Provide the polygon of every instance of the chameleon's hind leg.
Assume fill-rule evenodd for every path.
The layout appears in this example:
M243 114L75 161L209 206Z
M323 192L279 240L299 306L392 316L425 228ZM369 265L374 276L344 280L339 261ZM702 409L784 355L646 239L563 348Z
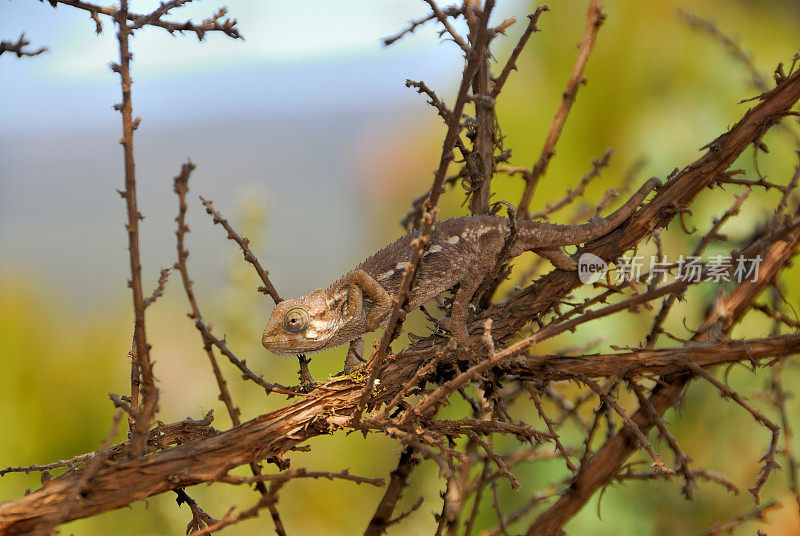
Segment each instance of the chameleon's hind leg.
M353 318L358 315L362 306L363 295L372 300L375 304L367 315L366 322L366 331L371 331L375 330L386 315L390 312L392 303L391 297L385 289L372 277L363 270L356 270L351 274L350 285L348 291L348 306L349 312Z
M543 247L532 250L538 255L550 261L556 268L567 271L575 271L577 268L577 263L560 248L544 249Z
M490 272L495 262L496 255L487 254L473 264L462 279L454 299L449 316L440 321L439 325L450 332L460 348L466 351L470 349L470 340L467 325L469 308L472 298L486 275Z
M359 365L364 362L363 356L364 346L364 341L362 337L359 337L350 342L344 366L344 373L345 375L349 374Z

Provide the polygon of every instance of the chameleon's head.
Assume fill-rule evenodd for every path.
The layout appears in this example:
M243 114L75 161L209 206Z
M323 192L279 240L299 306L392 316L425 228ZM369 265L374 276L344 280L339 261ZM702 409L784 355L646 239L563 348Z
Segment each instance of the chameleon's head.
M298 354L316 351L322 349L333 334L334 330L333 315L328 305L324 291L318 289L304 297L282 301L277 304L268 321L263 334L262 343L265 348L277 354Z

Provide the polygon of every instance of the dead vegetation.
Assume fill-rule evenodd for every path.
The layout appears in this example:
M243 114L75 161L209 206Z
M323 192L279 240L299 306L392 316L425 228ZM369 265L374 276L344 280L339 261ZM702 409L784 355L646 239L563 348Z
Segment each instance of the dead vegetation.
M203 38L207 31L240 38L236 24L222 9L200 24L164 20L186 0L167 1L150 14L131 14L126 0L117 9L78 1L48 0L88 12L99 33L107 20L117 29L120 57L112 68L120 76L124 188L134 314L130 393L110 397L119 410L101 450L47 465L3 469L0 473L42 471L42 487L0 505L0 534L49 533L60 523L116 509L153 495L173 491L193 512L186 531L205 535L269 510L276 534L286 534L278 507L280 489L296 478L330 478L379 487L365 534L378 536L422 506L421 497L408 512L396 511L410 475L423 458L436 462L443 489L435 534L473 534L480 509L494 509L498 525L486 534L556 535L587 502L608 486L632 480L680 479L687 500L694 496L701 480L738 492L737 486L723 475L705 469L686 452L662 415L678 405L690 382L708 382L724 400L737 405L769 433L760 473L749 489L757 508L719 523L704 534L720 534L777 506L773 500L762 503L762 488L781 463L800 515L797 466L785 403L790 390L781 377L786 358L800 351L799 325L784 296L782 278L800 243L800 208L794 195L800 170L786 180L745 177L730 166L748 148L766 158L765 132L777 126L796 139L793 108L800 97L800 71L777 69L772 89L731 39L708 21L686 14L691 25L711 34L750 68L762 91L730 129L709 142L702 157L672 173L652 199L620 228L580 250L621 266L619 259L649 241L656 243L658 261L639 277L614 278L614 271L574 294L582 284L578 274L553 269L534 281L510 271L512 259L502 258L477 295L469 330L474 343L470 354L456 349L448 336L435 331L413 339L403 350L392 350L406 317L405 304L429 235L437 223L439 197L463 186L472 213L507 211L510 218L545 217L574 204L607 164L611 152L594 162L592 170L561 199L532 215L529 209L585 77L584 71L605 18L602 0L590 0L577 58L538 160L530 168L512 164L494 109L518 59L546 16L547 6L537 7L508 59L495 61L490 51L514 19L492 24L493 1L468 0L445 9L428 0L431 13L385 41L387 47L424 24L439 24L443 37L462 49L465 60L460 86L448 103L421 80L407 83L425 97L447 127L431 188L414 200L402 224L423 228L387 327L360 374L313 382L302 358L300 386L284 386L255 374L226 341L213 333L194 294L184 237L192 162L184 163L174 181L177 208L177 271L231 425L212 423L212 416L170 424L157 423L158 393L146 330L146 312L165 290L167 270L149 299L142 288L133 143L139 119L133 116L130 35L148 25ZM403 447L388 482L339 471L317 472L291 467L287 455L311 438L340 431L386 435ZM591 348L568 348L547 356L536 352L536 345L590 321L631 312L649 319L651 328L642 341L627 341L612 354L591 353ZM661 231L681 232L684 217L702 191L724 185L735 193L707 233L697 237L692 251L664 251ZM737 218L752 187L778 192L771 216L745 242L731 246L726 264L701 257L710 243L728 244L721 230ZM711 302L690 304L706 314L686 340L664 328L676 302L688 299L686 290L710 279L721 283ZM208 514L188 493L198 483L249 485L256 491L252 504ZM224 378L232 372L237 381L255 381L267 395L288 397L283 409L243 419ZM738 364L765 371L767 411L730 387L717 371ZM238 246L264 282L260 290L277 303L281 298L247 242L205 198L205 210ZM519 482L516 465L560 457L570 476L562 482ZM758 339L732 339L731 330L748 315L766 315L774 321L773 332ZM518 203L492 199L492 181L502 174L526 184ZM511 511L497 499L497 485L503 478L528 499L521 509ZM472 411L458 419L443 419L438 411L456 397L466 400ZM583 442L566 445L560 432L568 421L583 429ZM128 417L128 441L109 444L123 414ZM503 297L496 284L509 276L520 283L515 291ZM516 438L515 449L499 452L493 440L500 435ZM29 56L23 37L15 44L3 42L3 49ZM230 470L249 465L252 477L231 476ZM580 407L594 406L591 420L580 416ZM468 33L460 34L452 21L464 19ZM593 212L599 215L611 196L606 196Z

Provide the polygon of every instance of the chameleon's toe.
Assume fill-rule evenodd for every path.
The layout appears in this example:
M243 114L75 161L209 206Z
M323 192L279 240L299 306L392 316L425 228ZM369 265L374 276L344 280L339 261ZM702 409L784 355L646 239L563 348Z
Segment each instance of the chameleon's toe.
M459 348L466 351L470 349L470 340L468 331L463 323L454 322L454 320L450 317L445 317L438 322L438 327L447 331L450 333L457 343Z
M444 317L437 322L437 329L444 330L453 333L454 329L452 325L452 317Z

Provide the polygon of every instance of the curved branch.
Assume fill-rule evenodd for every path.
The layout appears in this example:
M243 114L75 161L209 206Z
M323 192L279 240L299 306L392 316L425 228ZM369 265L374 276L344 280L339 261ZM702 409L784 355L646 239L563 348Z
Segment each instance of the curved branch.
M256 460L278 458L294 446L316 435L327 434L347 423L364 393L364 385L336 378L323 384L313 392L281 409L244 423L230 430L194 443L167 449L142 458L104 467L93 477L91 488L70 513L68 519L77 519L124 506L134 501L176 488L218 479L229 470ZM593 243L591 249L601 257L610 258L622 253L644 238L655 227L666 225L676 214L675 206L684 207L701 191L713 182L753 140L757 139L800 99L800 75L798 71L773 90L762 95L760 102L726 133L713 142L703 157L670 180L658 193L654 200L633 216L624 227ZM589 469L580 473L569 489L532 529L544 528L536 534L547 534L582 507L595 490L615 474L616 469L630 454L636 444L623 430L592 458ZM489 310L486 315L493 317L492 335L497 342L514 333L534 316L546 310L578 284L575 274L555 270L541 279L530 290ZM9 535L26 532L69 500L81 473L70 472L52 480L29 495L0 505L0 534ZM442 352L446 344L446 339L434 335L420 340L382 366L378 375L381 381L370 400L370 405L377 407L393 399L405 379L413 377L415 371ZM678 372L670 376L674 381L656 390L649 400L659 414L673 403L682 389L688 374ZM741 315L743 303L751 303L759 287L742 285L732 295L716 322L730 323ZM779 267L792 253L800 234L796 227L787 237L772 239L777 249L771 266ZM752 351L760 346L765 353L796 351L797 340L788 336L775 341L787 343L782 350L759 341L750 341ZM638 412L630 418L645 432L652 421L648 416ZM476 319L474 336L479 346L483 331L483 320ZM741 352L741 359L750 359L753 353ZM666 366L656 360L656 367ZM640 354L651 358L656 354Z

